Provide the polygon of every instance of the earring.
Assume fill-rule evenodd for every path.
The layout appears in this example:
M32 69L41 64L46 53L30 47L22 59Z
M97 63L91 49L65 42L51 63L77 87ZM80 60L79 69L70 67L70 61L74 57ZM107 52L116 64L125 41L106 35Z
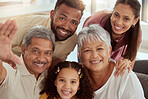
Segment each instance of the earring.
M136 26L134 25L130 26L133 28Z

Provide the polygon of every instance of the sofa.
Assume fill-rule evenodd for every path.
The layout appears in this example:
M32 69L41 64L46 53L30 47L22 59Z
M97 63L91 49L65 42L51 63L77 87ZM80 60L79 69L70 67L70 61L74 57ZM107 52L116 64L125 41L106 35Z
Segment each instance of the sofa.
M140 81L142 85L146 99L148 99L148 60L136 60L134 66L133 70L136 74Z

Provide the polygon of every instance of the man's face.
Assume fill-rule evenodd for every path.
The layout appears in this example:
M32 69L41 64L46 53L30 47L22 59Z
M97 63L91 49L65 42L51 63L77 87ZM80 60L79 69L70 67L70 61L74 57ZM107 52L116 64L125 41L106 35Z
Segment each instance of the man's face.
M54 33L56 37L56 40L59 41L63 41L65 40L74 34L76 30L79 23L80 23L81 15L82 17L81 11L74 8L68 6L64 4L60 5L56 10L57 11L53 11L53 9L50 14L51 20L51 28Z
M52 59L53 47L52 42L50 40L39 38L32 38L31 44L28 45L27 49L26 51L22 45L22 50L23 54L24 62L28 71L32 74L35 75L36 78L38 78L39 74L43 73L46 69L50 67Z

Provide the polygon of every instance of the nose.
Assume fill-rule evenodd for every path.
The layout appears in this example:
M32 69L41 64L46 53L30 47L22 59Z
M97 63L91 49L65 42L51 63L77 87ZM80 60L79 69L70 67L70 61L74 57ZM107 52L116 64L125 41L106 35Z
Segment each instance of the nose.
M91 57L92 55L93 60L94 59L98 58L98 53L95 51L93 51Z
M117 25L123 24L122 23L122 19L120 18L119 17L116 21Z
M40 54L37 58L38 60L42 62L46 61L46 59L44 55L45 54Z
M70 26L70 22L68 21L67 20L64 24L64 29L69 30Z
M65 83L65 88L68 89L70 88L70 83L68 82Z

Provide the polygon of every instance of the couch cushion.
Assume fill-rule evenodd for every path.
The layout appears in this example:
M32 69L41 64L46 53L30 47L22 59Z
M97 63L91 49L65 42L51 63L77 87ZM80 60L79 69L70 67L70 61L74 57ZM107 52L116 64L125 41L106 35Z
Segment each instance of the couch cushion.
M136 74L140 81L142 85L146 99L148 99L148 75L140 73L136 73Z

